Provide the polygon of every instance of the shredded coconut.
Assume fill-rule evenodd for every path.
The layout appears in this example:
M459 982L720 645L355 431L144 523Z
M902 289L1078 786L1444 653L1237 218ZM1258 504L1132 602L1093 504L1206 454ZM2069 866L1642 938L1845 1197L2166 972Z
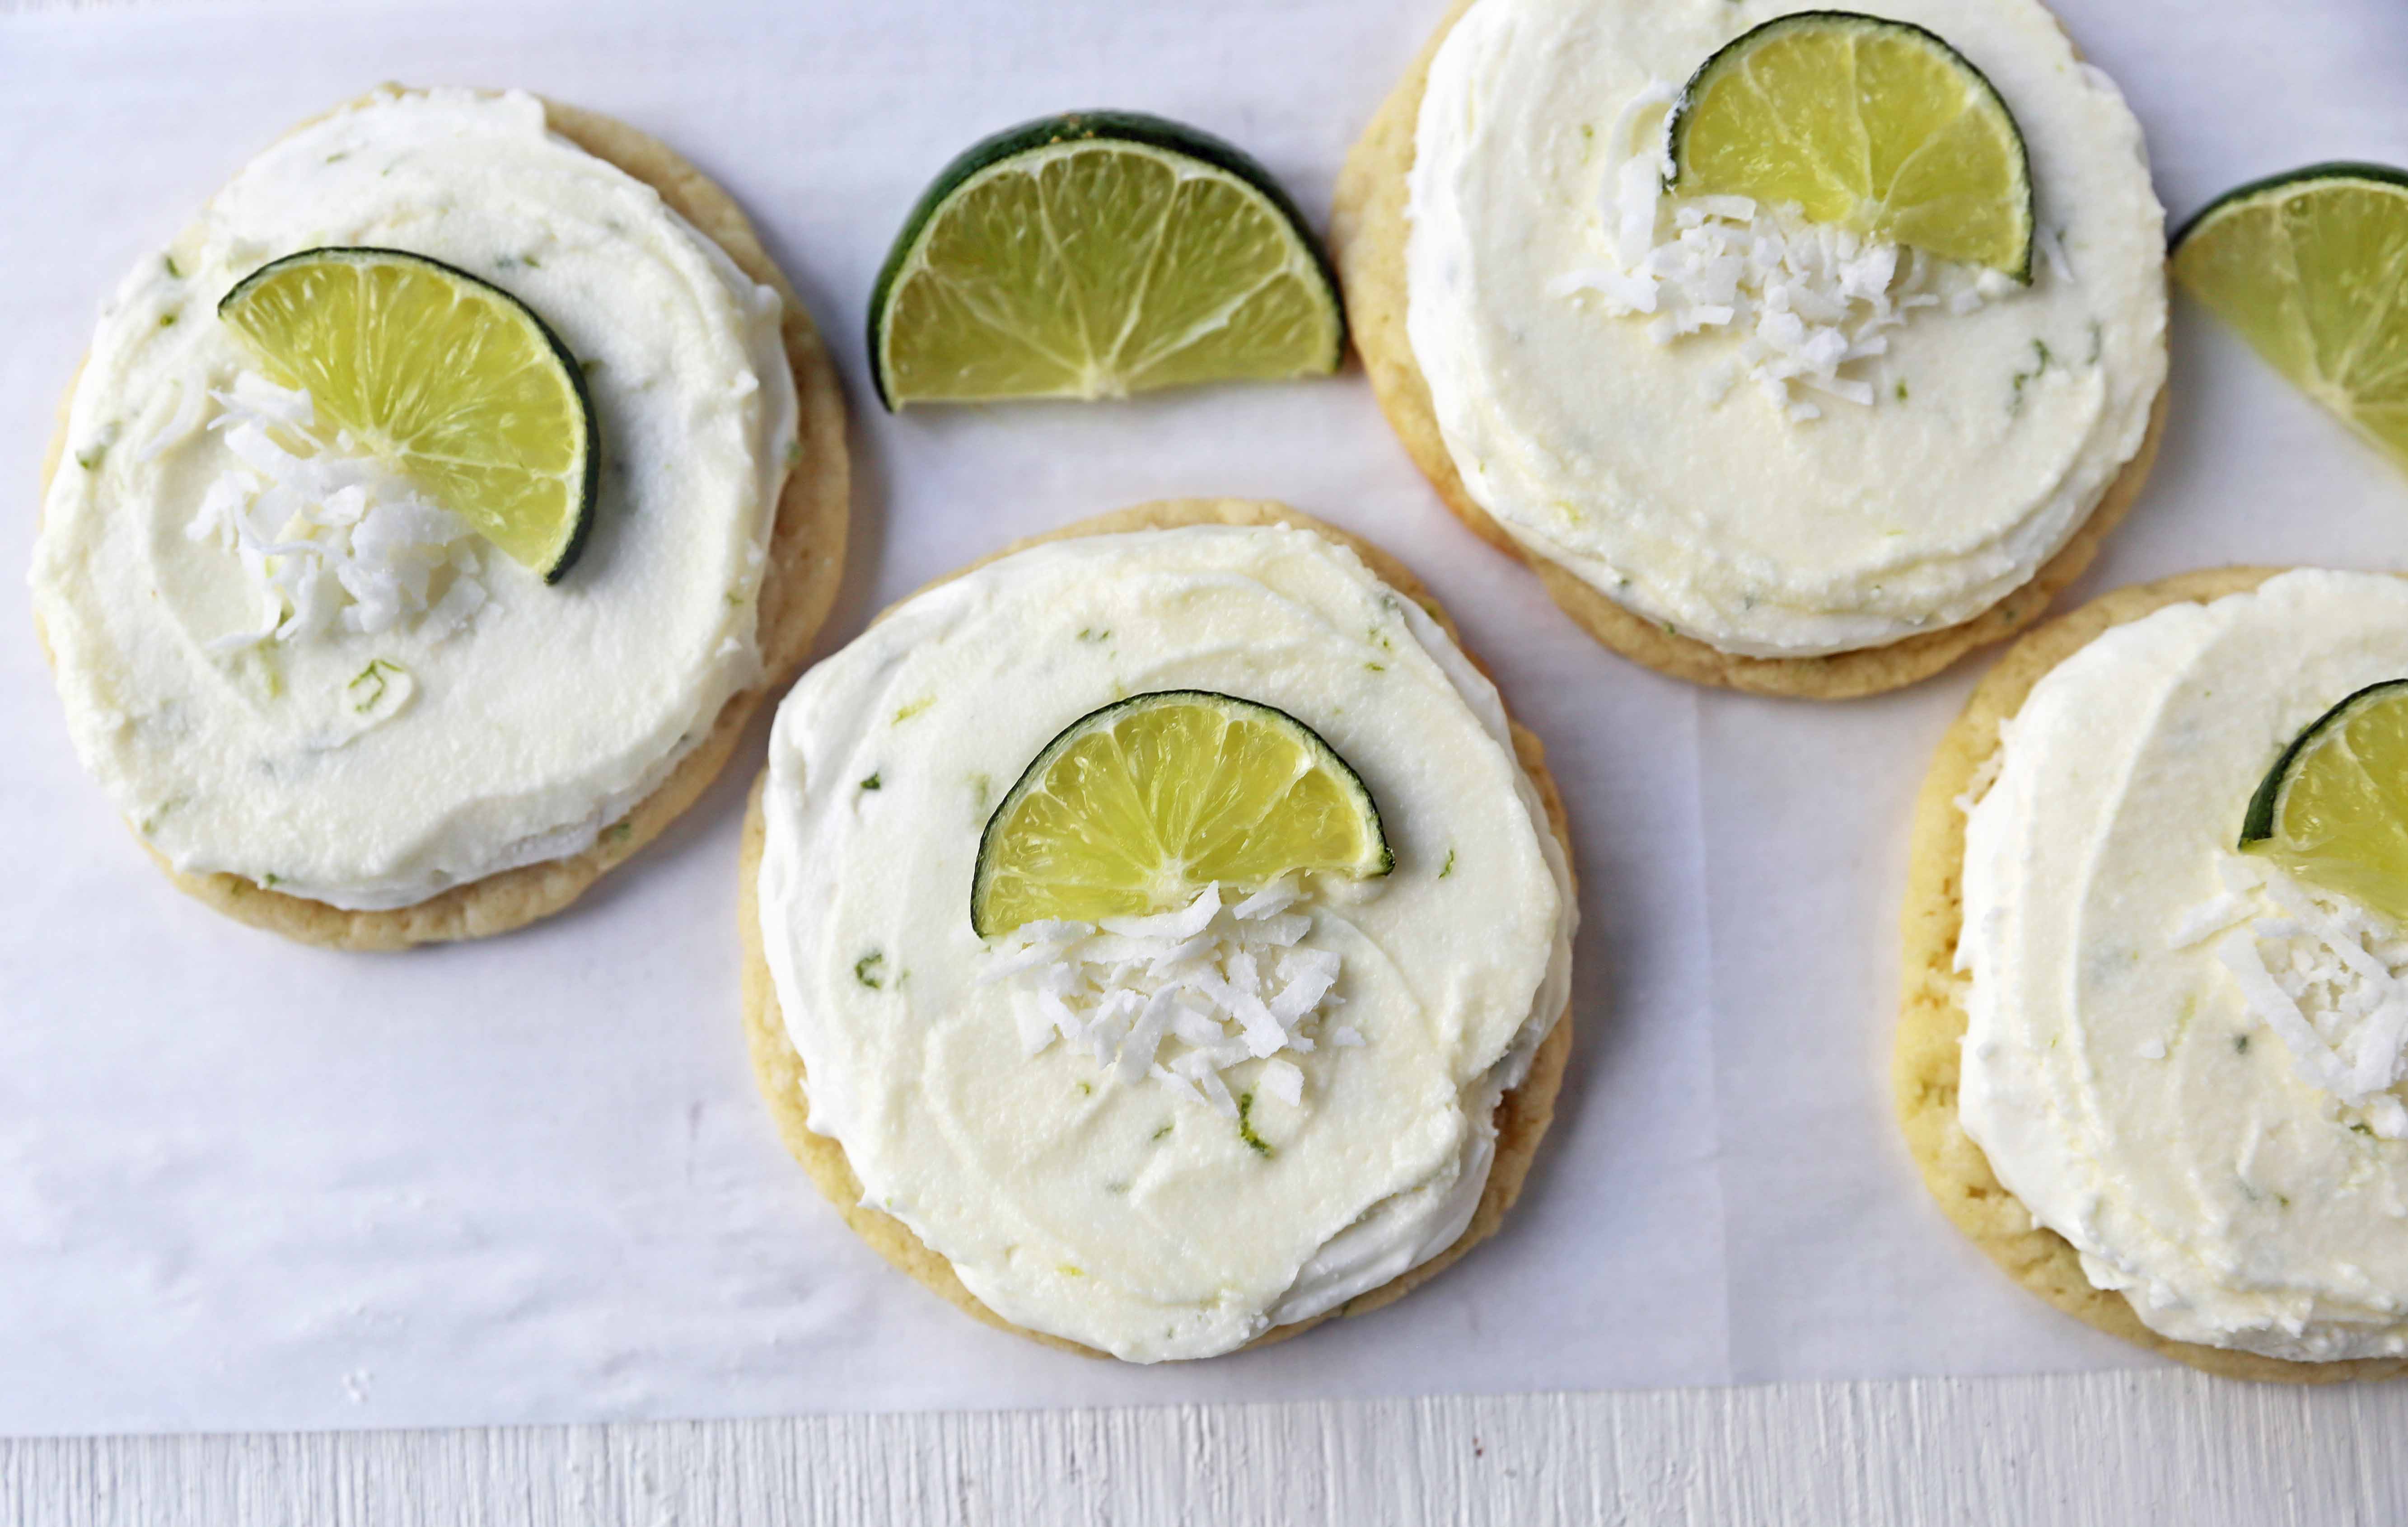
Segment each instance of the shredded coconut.
M463 627L488 599L469 526L457 516L421 497L406 480L360 450L346 431L326 441L315 435L315 410L308 393L282 389L251 372L242 372L230 390L209 395L222 410L213 424L238 462L210 484L186 534L195 540L215 540L236 553L258 599L257 624L213 641L211 650L227 651L261 642L321 637L336 630L372 634L415 624L439 639ZM177 425L173 422L153 445L163 449Z
M1736 354L1708 385L1709 401L1718 401L1743 374L1793 421L1818 418L1822 409L1799 392L1869 407L1879 401L1870 382L1841 374L1850 363L1887 353L1886 330L1902 326L1923 308L1966 314L2014 289L2013 280L1995 270L1967 267L1804 219L1796 206L1768 207L1743 196L1671 197L1665 191L1673 170L1663 108L1676 98L1673 85L1654 80L1621 111L1607 139L1608 151L1626 153L1605 176L1604 216L1613 264L1565 272L1548 285L1552 297L1594 293L1611 315L1651 315L1648 333L1661 346L1710 329L1740 336ZM2053 270L2071 279L2071 267L2053 240L2047 246ZM1634 146L1642 120L1651 122Z
M2256 909L2254 901L2239 893L2229 891L2187 912L2170 937L2169 947L2179 950L2202 942L2251 915Z
M2408 1077L2408 935L2346 897L2303 885L2264 862L2229 855L2219 869L2228 889L2181 920L2172 945L2181 948L2221 931L2213 948L2219 962L2231 973L2250 1012L2280 1038L2300 1080L2329 1094L2383 1139L2408 1137L2408 1108L2389 1090Z
M1060 1039L1084 1050L1127 1084L1152 1078L1183 1098L1233 1116L1239 1112L1223 1073L1252 1060L1264 1060L1256 1083L1264 1092L1292 1105L1302 1102L1303 1071L1283 1056L1312 1053L1325 1010L1339 1004L1340 955L1308 944L1312 917L1292 909L1301 893L1284 878L1232 905L1225 905L1219 885L1209 886L1185 908L1149 916L1107 918L1097 923L1049 920L1025 924L990 947L982 983L1016 979L1014 1015L1025 1055L1035 1056ZM1327 1039L1340 1048L1365 1043L1352 1028L1338 1027Z

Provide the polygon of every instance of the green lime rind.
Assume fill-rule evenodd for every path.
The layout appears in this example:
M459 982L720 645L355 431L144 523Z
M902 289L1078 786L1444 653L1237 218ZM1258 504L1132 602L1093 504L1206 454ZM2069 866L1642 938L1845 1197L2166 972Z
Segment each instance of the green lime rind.
M2302 730L2283 753L2262 779L2248 803L2237 846L2243 850L2272 840L2295 765L2323 734L2352 717L2378 698L2393 691L2408 691L2408 679L2396 679L2372 684L2344 698Z
M2170 252L2179 250L2200 228L2225 212L2272 193L2286 193L2321 181L2356 181L2386 185L2408 191L2408 170L2370 162L2335 160L2316 163L2288 171L2271 174L2244 183L2216 196L2188 218L2170 239Z
M1995 267L2020 283L2028 284L2032 278L2037 221L2036 200L2028 145L2010 108L1987 76L1944 38L1915 23L1837 8L1794 12L1761 23L1718 49L1693 73L1671 106L1667 145L1673 167L1666 181L1666 190L1679 190L1687 166L1686 139L1695 108L1708 88L1762 45L1786 33L1813 28L1837 26L1909 36L1946 60L1985 96L2010 130L2023 237L2018 258Z
M990 907L999 837L1023 800L1041 785L1054 762L1079 740L1137 711L1168 704L1197 704L1267 720L1302 743L1326 771L1340 783L1359 812L1375 854L1353 871L1357 878L1377 879L1393 872L1395 860L1375 800L1357 771L1314 728L1280 708L1213 691L1183 689L1147 692L1107 704L1068 724L1040 749L990 814L981 835L971 886L970 915L973 930L983 939L1012 930L993 925Z
M880 268L868 304L866 339L873 386L882 407L892 413L899 409L887 375L886 333L893 290L925 242L944 206L966 185L987 171L1021 156L1058 145L1088 141L1125 142L1200 163L1240 180L1267 200L1309 255L1326 298L1335 330L1324 371L1334 371L1343 358L1347 340L1346 319L1334 264L1296 202L1264 165L1237 146L1211 133L1152 114L1111 109L1090 109L1035 119L981 138L948 163L913 204Z
M558 584L577 561L591 536L598 496L602 454L598 420L581 364L540 315L513 294L463 268L411 252L374 246L325 246L297 252L265 264L237 281L219 301L215 311L229 329L249 342L250 334L240 316L247 299L255 289L280 272L304 264L415 265L494 297L542 339L573 392L583 426L582 455L577 506L565 537L543 566L536 569L546 584Z

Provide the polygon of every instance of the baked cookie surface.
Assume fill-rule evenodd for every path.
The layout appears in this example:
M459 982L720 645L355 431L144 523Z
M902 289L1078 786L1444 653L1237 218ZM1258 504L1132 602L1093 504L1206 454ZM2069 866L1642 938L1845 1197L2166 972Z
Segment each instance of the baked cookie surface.
M1575 570L1526 544L1484 509L1467 485L1444 438L1429 386L1408 334L1410 189L1431 61L1474 0L1458 0L1349 153L1338 187L1330 231L1354 339L1384 414L1410 455L1451 511L1489 543L1530 565L1555 601L1596 640L1633 661L1684 681L1770 695L1840 699L1896 689L1938 672L1977 647L2004 639L2038 621L2054 597L2079 577L2141 492L2154 460L2167 409L2163 389L2157 392L2140 444L2080 523L2028 580L1968 619L1878 644L1809 656L1754 655L1720 649L1611 598Z
M1966 1134L1958 1116L1960 1055L1969 1022L1955 960L1963 926L1962 879L1967 819L1962 805L1999 750L2000 731L2045 675L2104 632L2167 608L2251 591L2282 569L2229 567L2191 572L2111 593L2033 630L2010 649L1985 678L1942 741L1914 805L1902 921L1902 1004L1892 1060L1894 1106L1926 1185L1949 1218L2010 1276L2059 1309L2101 1331L2213 1374L2254 1380L2309 1383L2386 1378L2408 1373L2408 1360L2384 1358L2305 1363L2166 1337L2143 1322L2124 1294L2092 1285L2072 1245L2037 1223L2027 1207L2000 1183L1984 1150Z
M658 193L662 202L752 280L775 290L781 302L778 335L795 387L796 450L777 497L756 598L760 678L734 693L651 791L580 851L481 876L412 903L388 909L352 910L276 890L234 873L179 873L152 853L179 888L236 919L306 943L352 949L386 949L506 932L563 909L606 872L654 838L701 794L726 761L762 697L798 670L835 598L850 515L842 393L810 313L768 257L748 220L725 192L656 138L598 113L546 101L544 123L552 133ZM65 452L67 410L66 404L43 472L46 493ZM418 94L387 86L336 111Z
M1096 1348L1008 1321L969 1291L948 1260L926 1246L901 1219L863 1203L863 1188L840 1143L809 1129L809 1080L787 1030L763 946L757 890L766 840L764 774L753 792L740 871L744 1022L755 1075L788 1147L850 1226L893 1264L980 1319L1054 1347L1102 1356ZM1505 1091L1496 1107L1494 1157L1468 1225L1446 1249L1383 1284L1356 1294L1326 1313L1362 1313L1392 1301L1438 1273L1495 1231L1517 1198L1550 1119L1572 1039L1568 1014L1553 1022L1519 1084ZM1408 571L1375 547L1281 505L1236 499L1191 499L1153 503L1101 516L1009 547L962 572L1037 545L1074 538L1195 526L1288 526L1311 530L1354 551L1388 587L1421 605L1452 636L1454 628ZM1562 806L1536 739L1515 726L1511 729L1516 758L1537 791L1551 834L1568 846ZM1265 1330L1250 1346L1282 1340L1326 1318L1326 1314Z

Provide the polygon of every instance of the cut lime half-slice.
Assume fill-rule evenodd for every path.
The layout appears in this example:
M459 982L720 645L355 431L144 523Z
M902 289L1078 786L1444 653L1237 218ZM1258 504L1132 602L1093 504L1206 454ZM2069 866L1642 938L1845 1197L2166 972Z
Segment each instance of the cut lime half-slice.
M1091 920L1182 908L1211 882L1252 890L1291 872L1326 872L1361 879L1385 875L1394 864L1370 792L1354 770L1312 727L1275 708L1215 692L1182 690L1144 694L1098 709L1067 727L1039 752L989 818L981 842L971 898L972 928L991 937L1039 919Z
M2011 111L1985 77L1942 38L1912 23L1842 11L1812 11L1784 16L1753 28L1712 55L1690 79L1671 111L1672 190L1685 195L1742 195L1770 205L1795 204L1806 218L1949 259L1993 267L2021 281L2029 280L2034 220L2028 151Z
M510 556L549 582L558 582L577 557L591 526L599 479L600 445L581 368L551 329L518 298L474 275L423 256L383 248L320 248L283 257L250 274L221 300L218 314L274 383L308 392L322 430L348 432L359 447L380 457Z
M949 164L913 209L891 250L871 296L868 339L874 382L885 405L1038 397L1101 398L1202 382L1281 379L1335 370L1342 354L1345 329L1333 270L1296 206L1260 164L1222 139L1157 117L1099 110L1045 119L985 138Z
M2403 467L2408 468L2408 173L2374 164L2326 164L2252 182L2215 200L2185 225L2174 243L2171 263L2176 281L2231 326L2273 367Z
M2344 895L2408 925L2408 678L2375 684L2346 697L2302 731L2265 776L2247 807L2239 843L2243 851L2267 857L2304 882Z

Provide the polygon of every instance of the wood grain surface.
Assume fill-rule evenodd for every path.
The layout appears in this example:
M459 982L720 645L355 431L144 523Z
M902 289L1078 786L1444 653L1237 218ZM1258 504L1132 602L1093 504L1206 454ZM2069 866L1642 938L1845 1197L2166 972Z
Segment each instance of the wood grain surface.
M833 1527L837 1524L1194 1524L1213 1527L1363 1524L1830 1524L1835 1527L2014 1523L2020 1527L2357 1527L2408 1520L2408 1390L2396 1387L2309 1390L2243 1385L2172 1370L2014 1378L1799 1384L1721 1390L1051 1412L950 1413L540 1428L0 1442L0 1521L57 1527L325 1527L335 1523L556 1527Z

